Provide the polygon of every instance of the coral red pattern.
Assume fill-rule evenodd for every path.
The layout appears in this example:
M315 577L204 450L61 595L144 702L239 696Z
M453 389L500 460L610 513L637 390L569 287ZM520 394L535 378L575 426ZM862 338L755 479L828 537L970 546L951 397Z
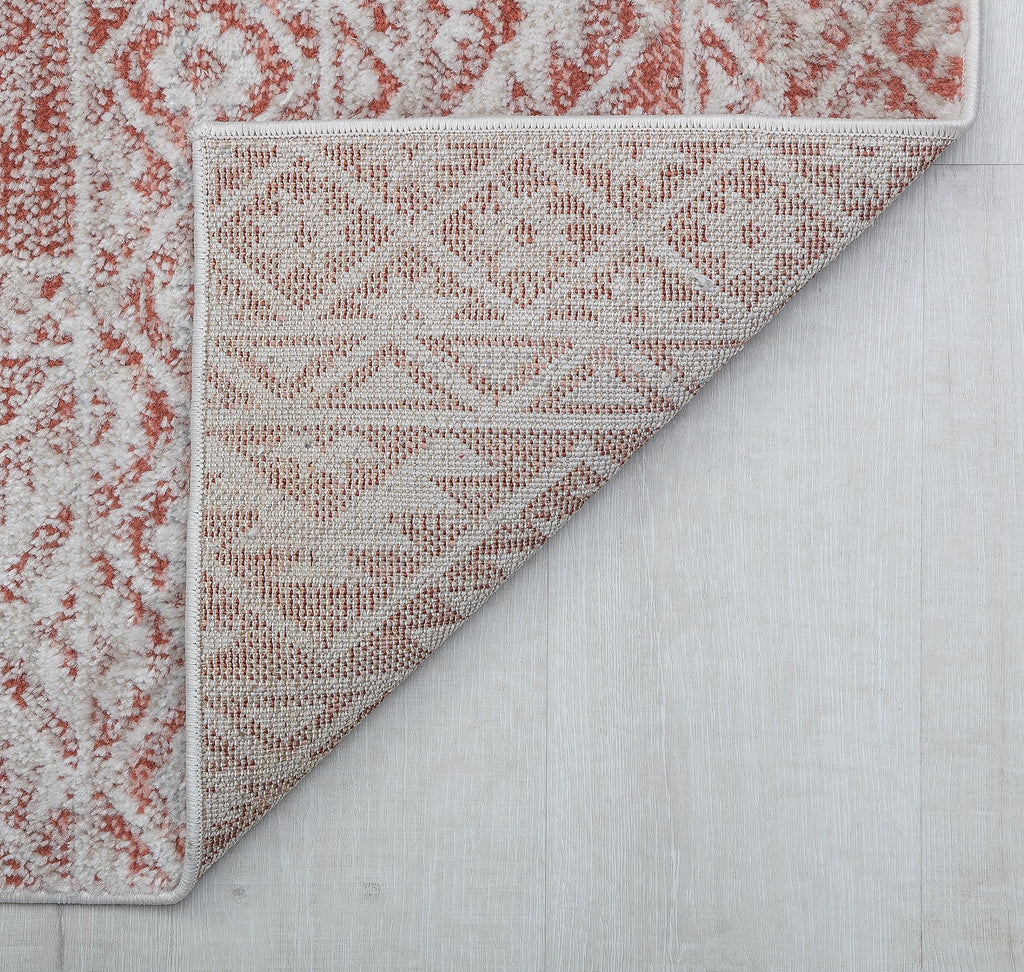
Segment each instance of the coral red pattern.
M7 890L97 894L168 889L180 878L184 845L183 618L192 276L191 129L197 121L507 113L746 112L767 114L954 118L961 110L966 30L962 4L951 0L700 0L458 0L448 3L377 0L8 0L0 6L0 725L0 878Z

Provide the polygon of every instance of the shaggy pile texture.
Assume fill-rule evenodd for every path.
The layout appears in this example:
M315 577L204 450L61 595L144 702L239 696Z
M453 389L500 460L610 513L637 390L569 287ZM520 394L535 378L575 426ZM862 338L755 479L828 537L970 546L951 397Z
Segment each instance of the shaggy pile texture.
M561 136L533 128L508 139L488 130L364 132L326 136L210 137L204 144L209 255L207 364L198 393L206 401L200 579L202 826L191 839L196 864L208 864L484 598L818 268L830 259L945 145L946 137L798 136L781 131L574 130ZM467 115L698 114L956 120L962 113L969 17L957 0L747 0L372 2L357 0L9 0L0 13L0 874L9 892L96 897L171 893L186 873L185 612L193 266L192 133L199 122ZM352 535L358 509L367 533Z

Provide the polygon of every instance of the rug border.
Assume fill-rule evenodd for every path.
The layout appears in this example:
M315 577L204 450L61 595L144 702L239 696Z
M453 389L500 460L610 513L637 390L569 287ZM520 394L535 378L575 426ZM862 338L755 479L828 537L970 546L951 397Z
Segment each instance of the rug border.
M412 133L438 131L496 132L541 129L564 131L603 129L692 131L725 129L780 134L874 135L880 137L914 137L956 140L976 122L980 105L980 64L983 26L982 0L965 0L965 21L970 34L964 56L964 92L961 115L955 119L830 119L740 115L670 115L534 116L530 115L276 122L225 122L196 124L190 132L193 154L194 281L204 280L208 267L209 246L206 208L200 205L209 190L207 142L225 139L268 137L314 137L333 134ZM186 702L185 749L186 845L182 874L176 886L165 891L104 894L18 891L0 891L0 904L164 905L178 903L194 889L200 875L200 855L202 846L201 735L198 579L200 574L200 534L203 492L197 475L190 475L186 549L185 656ZM192 339L192 397L190 409L191 472L203 468L203 382L205 366L206 289L195 285Z

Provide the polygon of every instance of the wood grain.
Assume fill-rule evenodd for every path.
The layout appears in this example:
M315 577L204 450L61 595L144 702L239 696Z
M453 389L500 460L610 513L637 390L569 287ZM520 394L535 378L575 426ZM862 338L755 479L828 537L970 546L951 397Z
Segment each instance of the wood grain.
M924 408L925 422L922 585L923 652L922 671L924 945L926 966L995 969L1024 968L1024 554L1024 329L1024 289L1019 266L1024 247L1024 201L1021 169L1002 167L979 179L975 167L933 170L928 186L936 200L928 215Z
M0 955L3 967L15 970L46 970L62 968L65 956L65 945L63 921L66 909L52 905L27 906L3 905L0 909Z

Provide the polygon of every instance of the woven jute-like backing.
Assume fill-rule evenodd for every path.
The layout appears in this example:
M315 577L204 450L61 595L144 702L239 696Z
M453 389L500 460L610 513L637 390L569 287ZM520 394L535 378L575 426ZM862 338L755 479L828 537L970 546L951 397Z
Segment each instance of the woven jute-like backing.
M199 442L198 618L202 864L206 866L276 801L449 635L814 275L861 232L946 144L937 137L776 132L756 127L638 126L626 122L590 127L481 124L210 136L200 143L200 287L203 307L196 434Z
M3 0L0 14L0 896L22 901L171 901L193 885L198 863L226 845L493 588L745 339L798 284L836 252L975 110L978 0L503 0L499 3L221 0L211 3L74 0ZM190 481L192 391L209 404L209 496ZM191 385L192 293L211 318L210 363ZM212 262L193 265L193 149L211 170L195 201ZM331 135L282 133L277 124L349 121ZM237 130L194 142L205 124L254 125L243 140ZM351 120L388 118L385 128L354 130ZM607 116L637 116L617 132Z

